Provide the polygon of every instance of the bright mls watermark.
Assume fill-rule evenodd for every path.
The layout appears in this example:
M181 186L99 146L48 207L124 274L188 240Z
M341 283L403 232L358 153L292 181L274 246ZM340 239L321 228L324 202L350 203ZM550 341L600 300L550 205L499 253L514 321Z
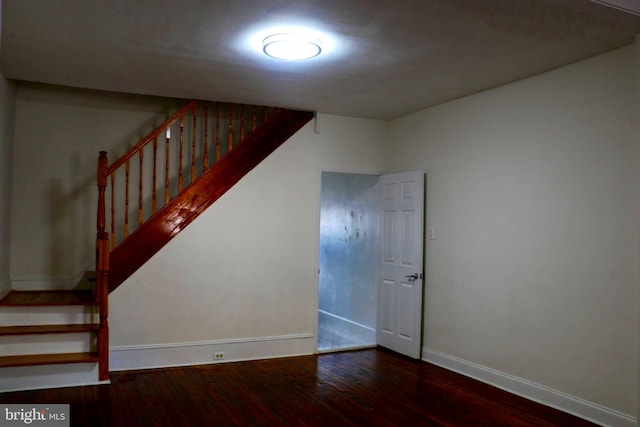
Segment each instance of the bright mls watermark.
M70 426L70 405L66 404L45 405L37 404L13 404L9 405L0 405L0 427L32 425L33 426L47 426L66 427Z

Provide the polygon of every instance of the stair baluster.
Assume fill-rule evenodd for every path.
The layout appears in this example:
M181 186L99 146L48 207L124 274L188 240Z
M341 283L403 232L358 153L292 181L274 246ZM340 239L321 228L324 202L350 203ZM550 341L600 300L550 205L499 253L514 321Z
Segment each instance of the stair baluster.
M139 150L139 174L138 197L138 228L142 224L143 218L143 165L144 149Z
M252 132L256 130L257 122L257 117L256 115L257 111L257 107L254 105L252 108Z
M107 153L102 151L99 158L97 175L98 195L97 233L96 250L96 278L95 299L98 305L99 319L98 335L97 340L99 364L99 380L103 381L108 379L109 365L109 344L108 309L108 282L109 260L109 238L108 234L105 230L105 193L107 182L107 176L106 174L108 162Z
M231 151L233 147L233 105L229 104L228 105L229 114L228 123L228 142L227 153Z
M241 141L244 139L245 129L245 104L241 105L240 124L240 130L239 141Z
M130 166L130 161L127 157L125 164L125 199L124 222L124 238L128 237L129 233L129 188Z
M208 102L204 102L204 119L203 152L203 172L207 170L209 166L208 151L209 142L208 137Z
M170 181L169 171L170 165L169 166L170 160L170 128L167 128L165 134L166 145L165 156L165 198L164 205L168 204L170 196L170 191L169 187Z
M178 193L182 191L183 185L183 156L184 134L184 115L181 115L180 118L179 149L179 157L178 168L179 166L178 175Z
M220 113L219 108L220 104L216 102L216 132L215 153L215 159L217 162L220 158Z
M191 161L191 178L190 183L194 182L196 174L196 157L197 129L197 125L196 121L197 119L197 115L195 111L192 117L192 138Z
M153 140L153 163L152 186L152 206L151 213L152 215L156 213L157 205L157 191L156 187L157 177L157 135Z

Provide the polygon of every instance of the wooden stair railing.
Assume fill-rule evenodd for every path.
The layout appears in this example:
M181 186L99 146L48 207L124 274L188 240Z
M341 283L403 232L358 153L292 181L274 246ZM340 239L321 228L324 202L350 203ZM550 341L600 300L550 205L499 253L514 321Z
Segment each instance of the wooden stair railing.
M96 299L99 305L98 350L100 380L108 379L108 293L114 290L169 241L246 174L314 117L313 113L257 106L190 101L180 110L164 122L109 166L106 152L100 152L97 175L98 193L96 260ZM132 176L137 184L137 206L130 205ZM110 212L109 227L107 231L107 212ZM131 213L138 220L128 221ZM164 137L164 148L158 146Z

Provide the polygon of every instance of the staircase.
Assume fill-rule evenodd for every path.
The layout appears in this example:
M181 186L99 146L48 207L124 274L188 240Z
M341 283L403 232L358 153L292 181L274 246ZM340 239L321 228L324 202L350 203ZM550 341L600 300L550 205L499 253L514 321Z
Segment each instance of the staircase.
M97 363L99 359L96 344L99 338L99 327L96 316L98 305L93 290L83 289L43 291L23 291L13 290L0 301L0 378L0 390L27 388L95 382L98 372Z
M97 368L99 381L109 380L109 352L108 295L252 169L314 117L313 113L258 106L191 101L110 165L106 152L100 152L97 171L98 198L96 253L96 272L89 275L95 284L92 289L45 291L12 291L0 300L0 342L5 349L0 357L0 368L70 364L88 364ZM68 352L63 348L65 340L48 337L73 336L84 342ZM35 346L37 350L25 355L18 351ZM12 340L17 343L18 354L11 354ZM42 350L46 341L51 341L52 351Z
M96 302L92 291L83 290L79 291L13 291L0 302L0 307L29 307L31 312L39 307L58 307L62 306L95 307ZM97 353L89 351L85 352L65 353L53 353L21 355L0 356L0 367L7 367L40 365L44 363L49 364L87 363L99 361ZM0 337L28 335L68 334L77 333L97 333L99 324L93 323L73 323L71 324L44 324L34 325L0 326Z

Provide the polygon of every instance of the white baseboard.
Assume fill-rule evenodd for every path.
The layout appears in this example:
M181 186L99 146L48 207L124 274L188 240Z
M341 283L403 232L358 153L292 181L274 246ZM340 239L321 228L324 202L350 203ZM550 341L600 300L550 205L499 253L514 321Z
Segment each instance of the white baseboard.
M563 411L604 426L619 427L636 427L636 419L631 416L553 389L542 385L471 362L427 348L422 349L422 360L462 374L528 399Z
M132 370L231 362L314 354L316 346L314 334L294 334L277 336L182 343L175 343L152 345L126 346L110 347L110 371ZM214 359L214 353L224 353L224 357L220 359Z
M10 279L7 279L3 281L0 281L0 299L4 298L11 290L11 283Z
M89 266L85 269L74 276L33 276L13 277L10 281L12 289L25 291L34 290L69 290L78 288L83 289L93 289L94 282L88 282L88 272L94 270L93 266Z
M73 288L73 278L69 277L20 277L11 279L12 290L20 291L43 290L69 290Z

